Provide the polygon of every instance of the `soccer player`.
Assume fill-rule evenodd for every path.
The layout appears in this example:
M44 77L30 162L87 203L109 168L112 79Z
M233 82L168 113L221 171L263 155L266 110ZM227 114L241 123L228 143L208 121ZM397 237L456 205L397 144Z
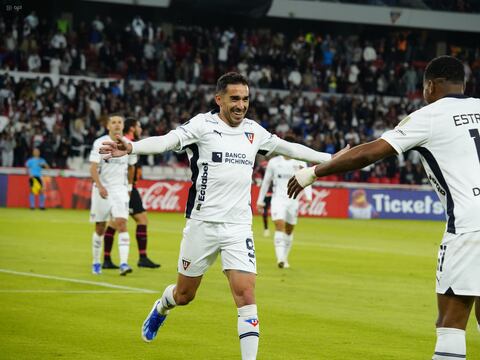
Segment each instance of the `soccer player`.
M143 206L142 200L138 191L135 185L141 169L137 162L134 166L129 167L129 171L134 173L129 175L133 179L129 203L129 208L130 214L137 224L136 231L136 237L139 255L139 259L137 263L138 267L153 268L159 268L161 264L156 264L147 257L147 229L148 221L147 214ZM104 239L104 260L102 266L103 269L118 269L118 266L113 263L110 255L114 240L114 236L116 231L114 222L110 221L105 232ZM124 136L131 141L139 141L142 131L141 123L136 119L132 118L126 118L124 126Z
M26 161L26 166L28 169L29 177L30 193L29 197L30 207L31 210L34 210L36 206L36 195L40 196L39 197L39 207L41 210L45 210L45 196L43 190L43 183L41 178L42 174L42 168L49 168L48 164L45 159L40 157L40 151L38 148L34 148L32 153L32 157Z
M315 163L331 160L331 155L314 151L302 145L287 142L271 134L256 122L245 117L249 104L249 89L247 80L239 73L226 73L218 79L215 98L220 111L199 114L166 135L148 138L129 144L119 138L117 142L106 142L101 150L108 157L115 157L127 154L145 154L160 153L174 149L186 149L192 170L192 182L186 207L186 224L183 234L178 263L178 276L176 284L167 286L161 298L155 302L143 325L142 338L149 343L156 337L158 329L164 322L170 310L178 305L186 305L193 300L202 280L203 275L220 253L223 270L229 282L238 313L238 330L242 359L256 359L259 336L259 324L255 299L256 261L254 241L251 226L252 221L251 200L251 181L254 162L257 152L265 154L277 153Z
M428 105L412 113L402 120L395 129L384 133L381 138L354 148L328 163L301 170L289 181L289 195L296 196L304 186L311 184L317 177L362 168L380 159L405 152L411 149L419 151L425 170L432 185L445 207L447 220L445 233L440 246L436 276L436 289L439 315L436 323L437 329L437 338L433 360L449 360L466 358L465 330L474 301L477 296L477 321L480 316L478 301L480 294L480 193L479 175L480 171L480 99L464 96L465 74L463 64L458 59L448 56L441 56L432 60L425 69L423 84L423 96Z
M258 210L262 215L263 225L264 229L263 236L265 237L269 237L270 235L270 231L268 227L268 212L270 208L271 204L272 196L272 189L270 185L265 195L264 200L265 205L262 207L263 211L259 210ZM262 182L265 175L266 169L268 165L268 162L269 161L265 160L260 163L259 167L259 171L261 171L262 178Z
M92 237L92 249L93 257L92 274L101 274L101 266L100 261L103 238L105 231L106 223L112 216L115 226L119 233L120 275L124 276L132 271L128 264L128 260L130 241L129 234L127 230L127 223L129 211L129 188L131 188L132 178L128 176L128 168L136 163L136 156L132 155L106 160L102 158L99 152L102 143L107 140L115 140L117 135L121 137L123 134L124 120L123 116L113 115L108 118L107 124L108 134L96 139L92 148L89 159L91 163L90 172L93 182L90 221L95 223L95 230ZM125 138L124 141L130 141Z
M274 242L275 251L277 259L277 264L279 268L289 268L288 256L291 249L293 238L293 231L297 222L299 203L298 199L292 199L288 197L287 190L288 180L299 170L307 167L305 162L280 155L271 159L268 163L257 202L257 208L259 212L262 212L265 206L266 193L273 182L273 187L271 205L271 216L275 225ZM311 204L312 198L312 189L310 186L305 188L305 196L308 203ZM290 141L295 139L286 137L285 140Z

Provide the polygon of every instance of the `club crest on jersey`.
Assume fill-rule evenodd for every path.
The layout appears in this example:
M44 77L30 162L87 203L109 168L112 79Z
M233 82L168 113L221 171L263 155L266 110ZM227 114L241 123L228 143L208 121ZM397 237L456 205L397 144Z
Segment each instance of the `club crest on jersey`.
M251 318L253 319L248 319L244 321L248 323L255 327L257 326L259 322L257 318Z
M249 132L245 132L245 134L250 143L252 144L254 140L254 133Z
M182 265L184 270L187 270L191 263L191 261L186 259L182 258Z

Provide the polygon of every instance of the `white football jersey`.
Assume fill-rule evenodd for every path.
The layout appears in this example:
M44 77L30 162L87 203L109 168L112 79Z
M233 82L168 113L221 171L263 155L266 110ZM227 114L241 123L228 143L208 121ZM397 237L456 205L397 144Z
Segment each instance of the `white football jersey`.
M299 198L295 199L290 199L287 192L289 179L293 177L298 170L308 167L304 161L293 159L287 159L283 156L277 156L269 160L260 190L259 199L263 201L264 198L270 184L273 183L272 194L272 198L298 201ZM304 189L306 198L310 200L312 199L312 190L310 185Z
M95 140L89 157L89 161L99 164L97 167L102 185L108 189L113 189L121 187L126 187L128 184L128 165L134 165L137 161L137 155L133 154L116 158L111 158L105 161L99 152L100 146L101 148L104 141L113 141L108 134ZM129 140L124 137L123 139L129 142Z
M428 177L446 210L447 222L446 230L450 233L458 234L480 230L480 99L472 98L461 95L449 95L412 113L399 123L395 129L385 133L381 136L399 153L412 149L419 151Z
M279 138L270 133L254 121L246 118L238 127L231 127L221 120L218 115L211 112L197 115L173 131L180 139L179 149L186 149L190 162L192 173L192 185L190 189L186 209L186 217L203 221L251 224L252 220L251 199L252 173L257 152L264 154L273 152L278 144Z

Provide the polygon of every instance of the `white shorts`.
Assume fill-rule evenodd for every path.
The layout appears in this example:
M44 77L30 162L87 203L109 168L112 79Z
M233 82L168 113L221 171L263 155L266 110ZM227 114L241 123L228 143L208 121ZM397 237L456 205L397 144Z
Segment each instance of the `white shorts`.
M480 296L480 231L461 234L455 234L445 233L439 251L437 266L436 281L436 292L439 294L444 294L451 289L455 295L476 296Z
M289 224L293 225L297 224L299 203L297 200L291 199L278 198L272 197L271 204L271 216L273 221L282 220Z
M256 274L256 261L253 234L250 224L240 224L208 222L192 219L188 219L185 227L183 231L183 238L181 244L178 262L178 272L186 276L195 277L203 275L214 262L218 254L221 253L222 265L223 270L238 270Z
M90 222L105 222L113 218L123 218L128 219L129 213L129 202L128 189L123 190L109 191L108 194L107 199L103 199L100 195L97 186L92 186L92 196L90 216Z

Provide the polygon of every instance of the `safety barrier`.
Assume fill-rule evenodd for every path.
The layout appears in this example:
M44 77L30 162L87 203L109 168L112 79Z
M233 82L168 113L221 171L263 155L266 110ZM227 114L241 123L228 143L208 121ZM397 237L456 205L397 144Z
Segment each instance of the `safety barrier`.
M401 186L395 185L324 182L317 182L313 188L313 200L309 207L302 196L300 200L300 216L368 219L372 218L391 219L444 220L445 216L442 205L434 191L429 186ZM81 177L74 173L51 171L43 177L44 189L46 197L46 207L53 208L89 209L92 183L88 177ZM165 180L141 180L136 183L143 200L144 206L148 211L173 212L184 212L191 182L187 181ZM7 207L29 207L28 196L29 192L28 177L23 171L0 171L0 206ZM252 185L252 204L256 204L260 187L256 185Z

